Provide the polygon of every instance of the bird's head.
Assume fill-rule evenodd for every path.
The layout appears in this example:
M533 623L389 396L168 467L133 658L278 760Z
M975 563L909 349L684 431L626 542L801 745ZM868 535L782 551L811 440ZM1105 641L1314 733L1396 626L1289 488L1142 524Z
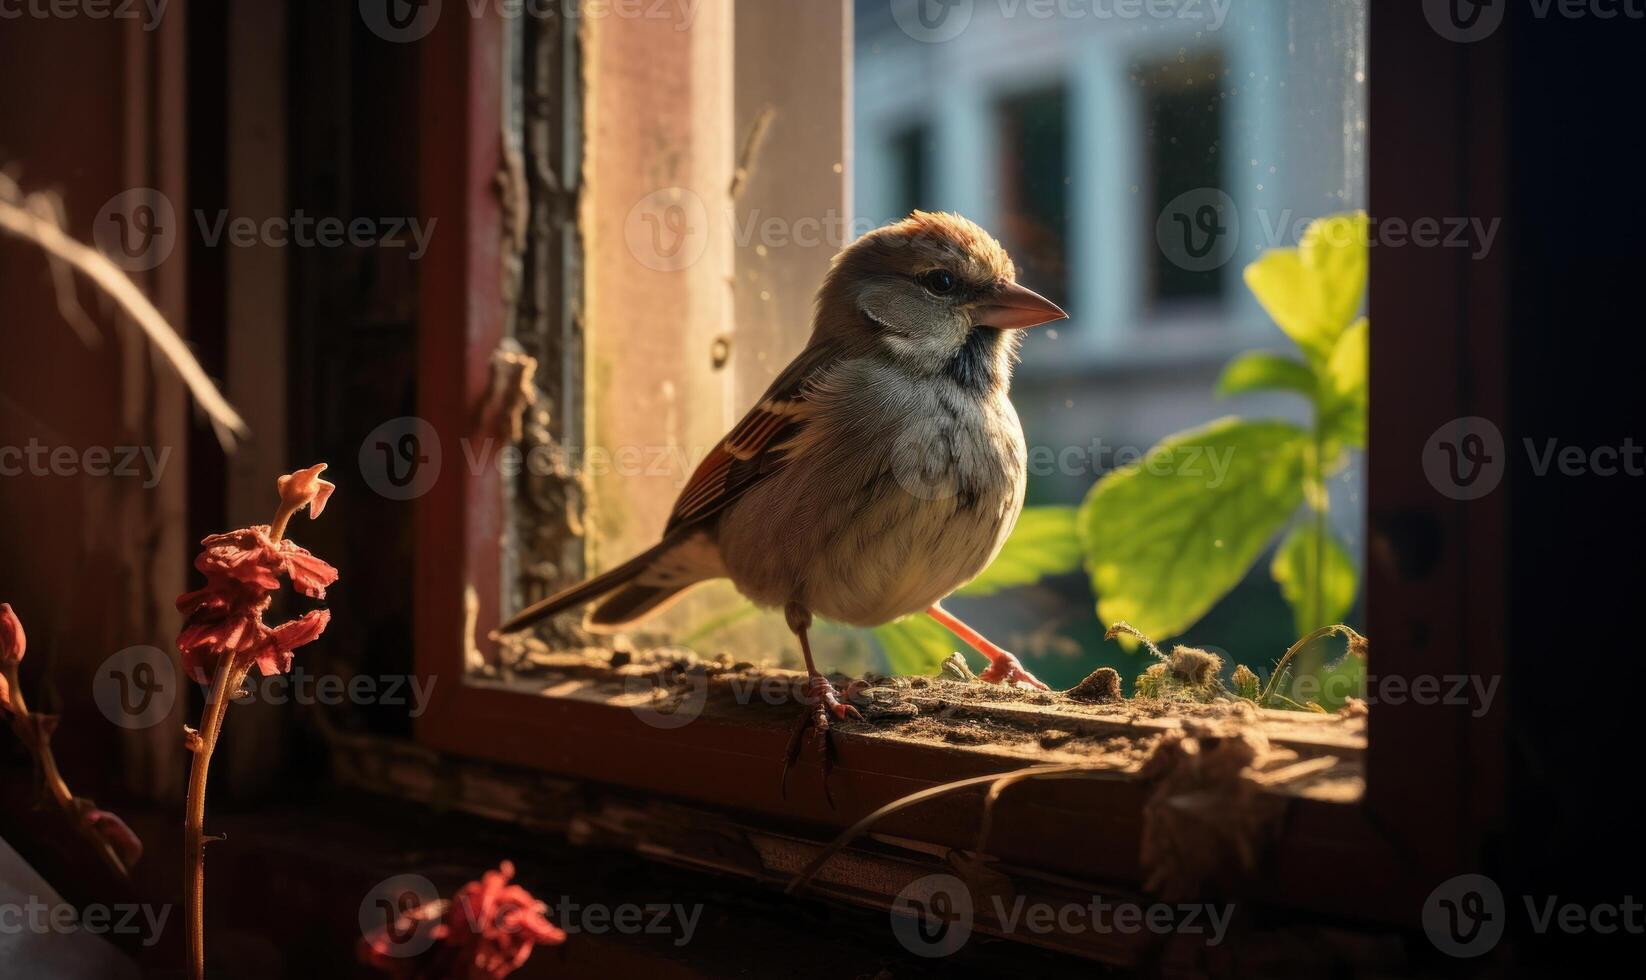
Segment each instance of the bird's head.
M1067 314L1050 300L1017 283L1015 265L1000 244L978 225L959 215L916 211L905 219L866 234L841 251L819 296L818 329L892 359L915 374L932 375L947 372L967 386L991 386L1007 384L1021 329L1065 318Z

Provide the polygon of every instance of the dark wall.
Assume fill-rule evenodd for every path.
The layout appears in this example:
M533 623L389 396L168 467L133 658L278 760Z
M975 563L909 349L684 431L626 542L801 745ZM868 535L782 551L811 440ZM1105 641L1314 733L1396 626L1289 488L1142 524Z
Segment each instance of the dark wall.
M1639 65L1646 43L1646 20L1535 16L1535 4L1511 3L1512 50L1511 100L1513 279L1510 333L1512 399L1509 439L1512 526L1510 673L1514 677L1509 755L1513 833L1505 856L1521 877L1514 889L1589 903L1618 901L1631 890L1639 897L1646 852L1637 806L1640 643L1635 622L1646 574L1646 476L1536 474L1523 440L1583 448L1646 446L1646 342L1639 292L1646 266L1646 202L1639 185L1646 163ZM1590 945L1550 939L1550 946Z

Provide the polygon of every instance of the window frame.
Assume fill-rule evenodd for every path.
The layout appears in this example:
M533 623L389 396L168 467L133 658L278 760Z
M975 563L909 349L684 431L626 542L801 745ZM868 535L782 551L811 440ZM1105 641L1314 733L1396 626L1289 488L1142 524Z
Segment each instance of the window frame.
M701 720L678 730L657 730L625 708L464 683L466 660L499 616L503 492L495 467L473 471L453 464L419 502L415 611L417 673L437 679L430 707L417 724L417 740L439 751L672 797L787 830L827 836L893 799L953 779L1014 768L1000 760L883 739L839 737L832 809L815 785L791 785L787 799L778 790L790 726ZM1465 250L1373 249L1368 303L1372 320L1370 444L1382 465L1369 469L1367 617L1373 675L1459 674L1501 678L1504 661L1504 494L1460 504L1432 489L1421 467L1424 444L1442 423L1466 415L1500 417L1505 403L1505 248L1501 246L1477 261ZM1477 867L1486 846L1472 828L1502 825L1504 694L1492 712L1472 719L1467 708L1379 703L1371 715L1365 796L1354 804L1293 800L1278 845L1251 888L1260 902L1414 923L1428 891L1451 874ZM441 231L421 268L420 413L441 431L478 435L474 410L487 393L491 355L504 334L498 268L505 216L494 189L500 160L502 23L491 12L476 18L445 18L424 43L422 182L426 213L441 215ZM1368 150L1371 212L1381 217L1506 214L1504 38L1455 45L1429 29L1417 4L1380 7L1369 23L1369 116L1398 122L1377 130ZM1014 864L1109 882L1137 882L1142 790L1132 782L1062 782L1015 797L1028 833L996 835L998 858ZM888 821L884 830L943 847L969 847L977 828L971 808L939 805ZM791 31L793 44L820 44L816 33ZM1389 883L1374 905L1366 879Z

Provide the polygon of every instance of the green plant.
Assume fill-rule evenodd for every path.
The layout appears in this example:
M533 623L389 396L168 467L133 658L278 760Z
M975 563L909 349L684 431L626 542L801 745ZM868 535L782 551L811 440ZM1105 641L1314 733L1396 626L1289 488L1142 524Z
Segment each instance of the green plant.
M1347 548L1328 530L1328 480L1346 465L1348 449L1366 446L1368 321L1359 316L1367 271L1367 216L1358 212L1317 219L1308 226L1298 247L1269 250L1245 269L1245 281L1265 310L1301 352L1302 358L1255 351L1236 357L1223 372L1217 391L1224 396L1262 390L1294 392L1308 400L1311 424L1227 417L1164 439L1137 462L1113 471L1095 485L1079 510L1077 525L1103 622L1127 621L1149 636L1166 637L1182 634L1243 578L1260 555L1284 532L1269 571L1293 610L1298 635L1341 620L1353 604L1359 575Z

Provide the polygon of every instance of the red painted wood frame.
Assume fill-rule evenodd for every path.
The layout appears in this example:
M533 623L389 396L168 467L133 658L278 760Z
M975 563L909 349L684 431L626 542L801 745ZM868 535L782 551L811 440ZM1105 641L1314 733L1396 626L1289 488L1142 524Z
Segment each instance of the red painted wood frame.
M494 468L471 472L452 464L420 503L416 609L418 671L436 679L433 702L417 727L420 740L436 748L762 815L776 826L823 831L844 826L894 798L947 780L997 770L1001 763L917 746L841 738L832 811L811 779L780 797L777 783L789 732L783 725L698 722L669 732L648 726L629 710L464 684L466 589L478 599L477 637L498 621L502 497ZM1503 416L1506 250L1501 243L1481 260L1460 249L1374 248L1370 285L1372 406L1367 607L1374 676L1464 675L1502 678L1504 495L1458 504L1438 494L1422 473L1423 444L1443 422L1467 415ZM1300 803L1289 812L1283 840L1254 888L1260 900L1412 922L1435 883L1482 860L1480 833L1502 820L1504 697L1500 686L1492 711L1474 719L1469 706L1381 702L1372 716L1367 791L1359 805ZM425 43L422 180L427 213L442 224L422 268L420 411L446 439L473 426L502 322L498 267L502 215L495 192L502 88L501 25L492 12L476 18L445 18ZM1370 24L1371 203L1374 219L1504 215L1504 38L1460 46L1438 37L1415 5L1380 5ZM994 851L1010 862L1114 882L1137 881L1140 789L1115 782L1065 782L1022 785L998 818ZM885 823L884 830L949 846L968 846L977 828L970 806L935 806Z

